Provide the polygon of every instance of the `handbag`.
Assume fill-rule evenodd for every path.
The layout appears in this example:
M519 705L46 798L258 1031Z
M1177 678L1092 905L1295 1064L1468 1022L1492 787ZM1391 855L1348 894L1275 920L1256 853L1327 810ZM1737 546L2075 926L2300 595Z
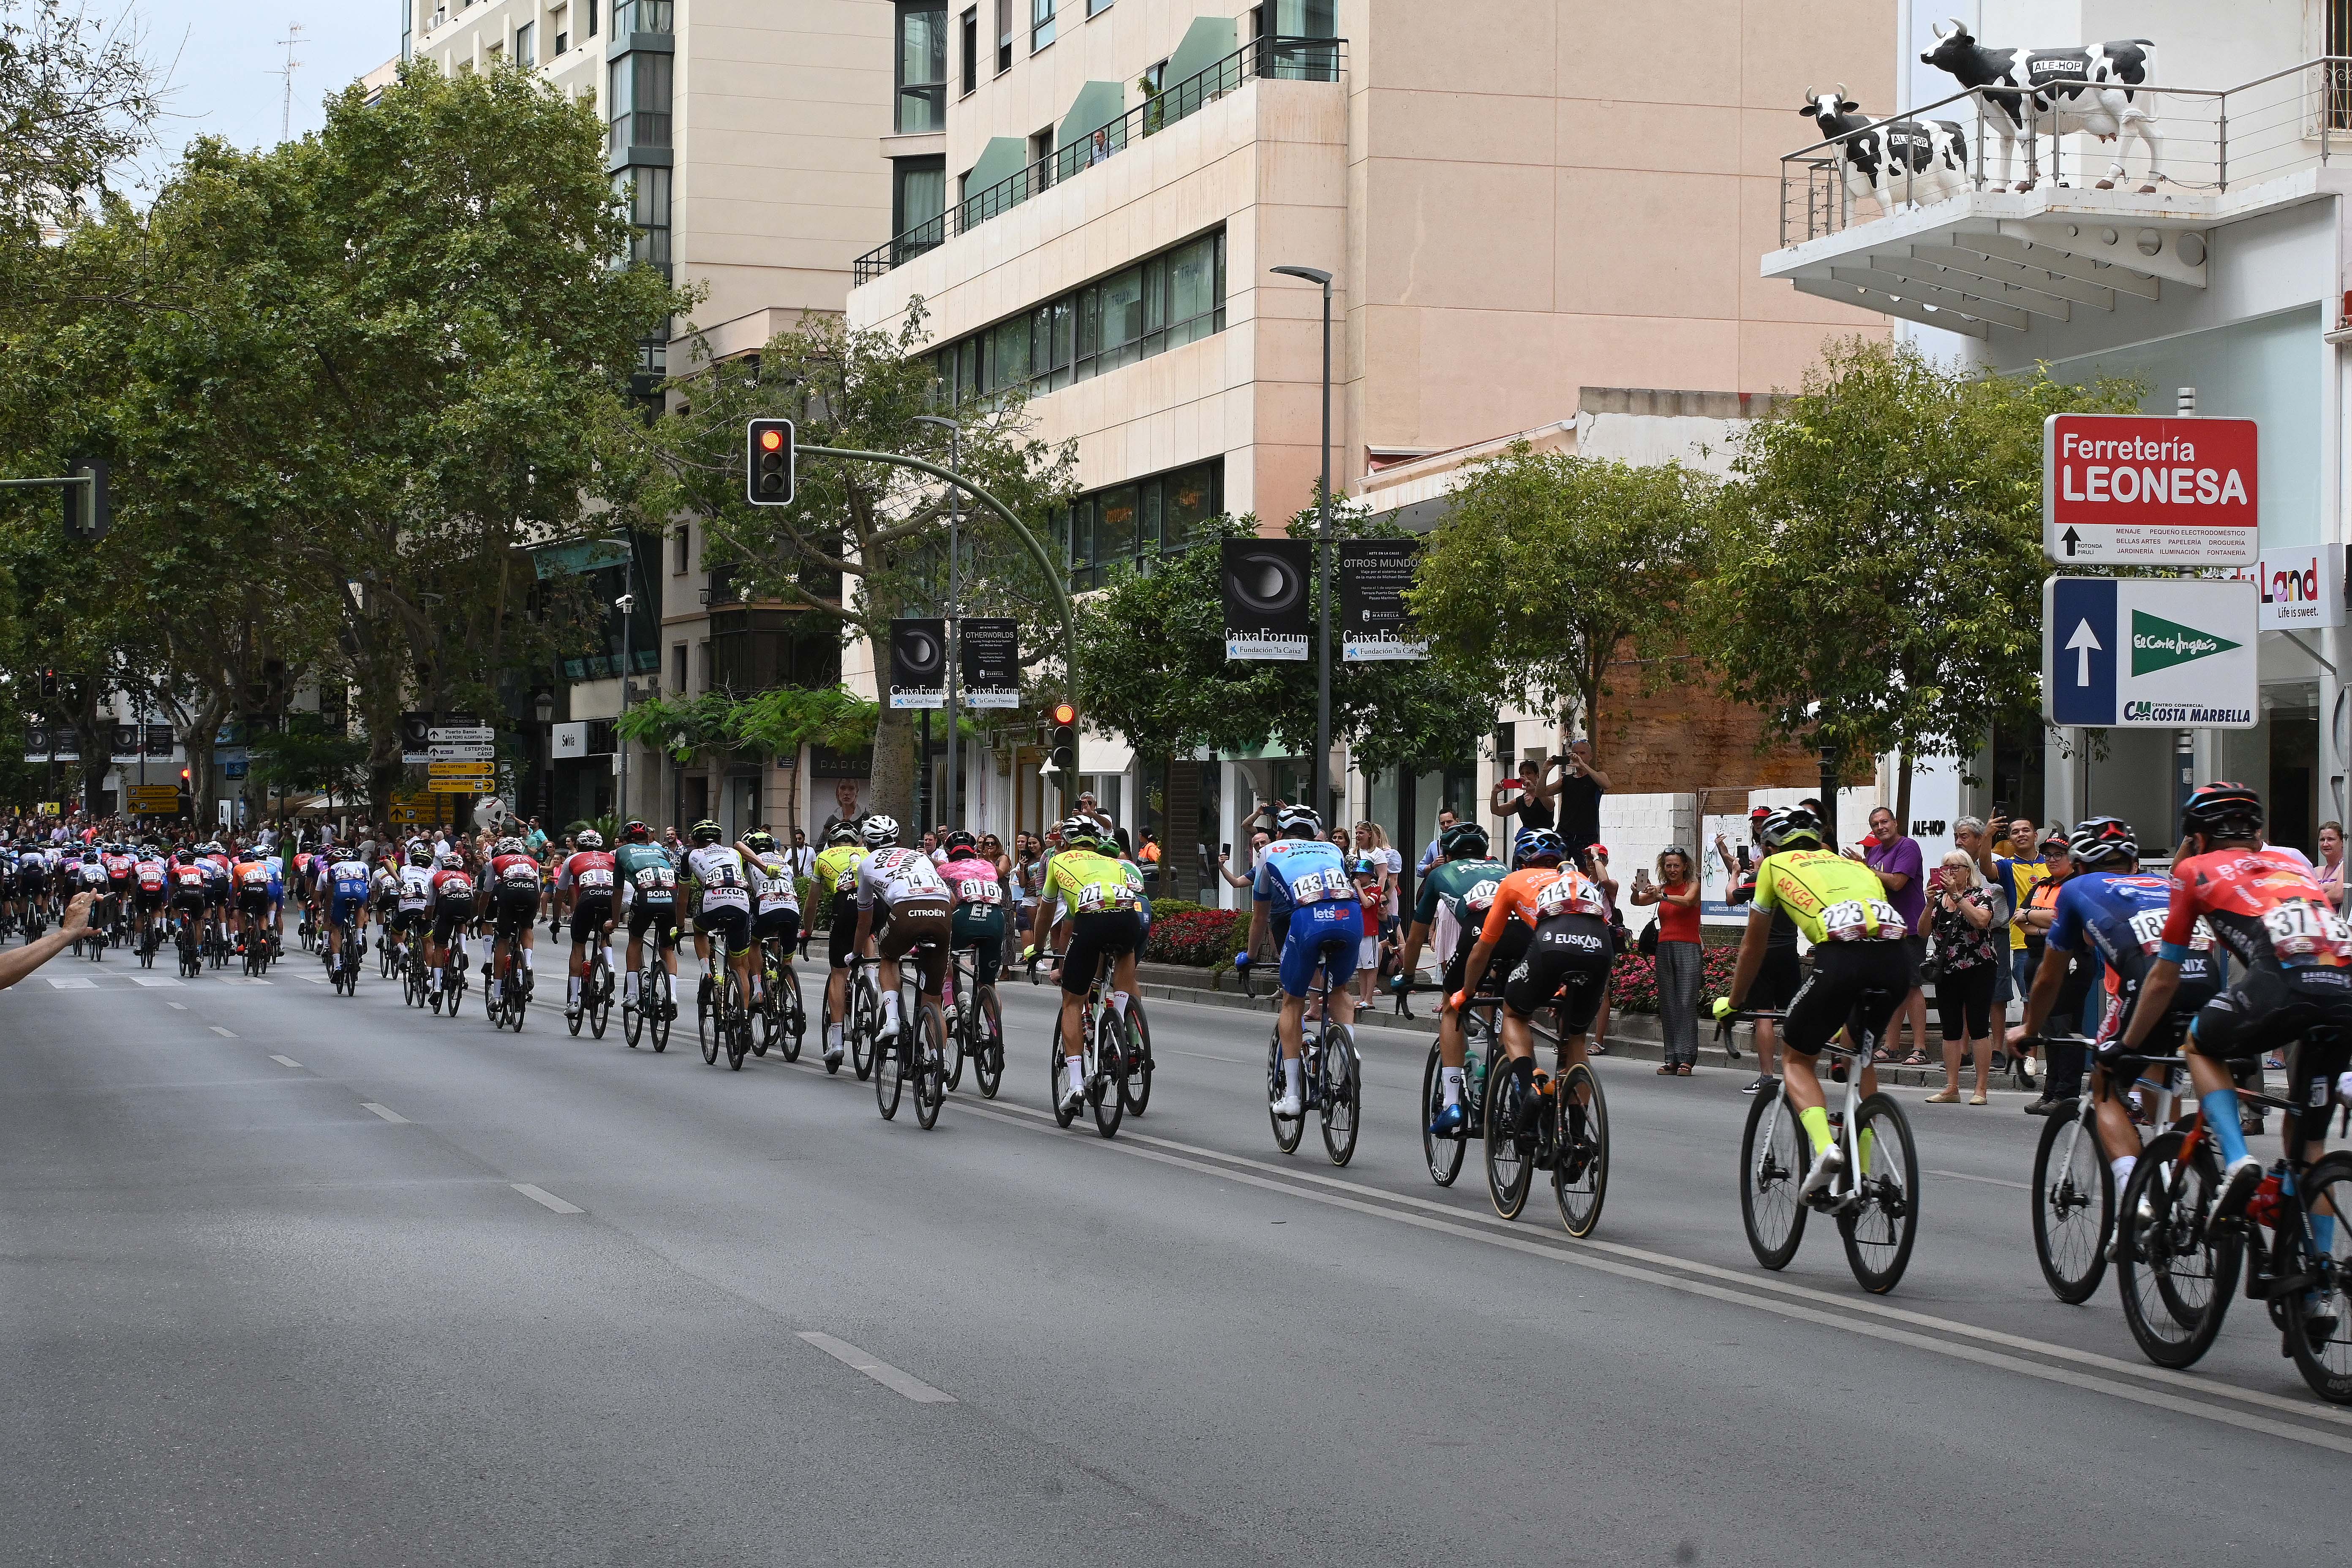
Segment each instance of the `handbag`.
M1636 950L1642 956L1655 958L1660 939L1659 921L1654 917L1642 931L1636 941Z

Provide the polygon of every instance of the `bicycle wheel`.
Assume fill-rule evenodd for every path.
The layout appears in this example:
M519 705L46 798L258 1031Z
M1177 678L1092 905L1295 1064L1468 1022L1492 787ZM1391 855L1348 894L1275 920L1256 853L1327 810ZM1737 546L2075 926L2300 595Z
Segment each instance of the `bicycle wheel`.
M851 981L852 1017L848 1032L850 1054L856 1079L865 1081L874 1068L877 1047L876 1032L879 1020L879 999L856 977Z
M1485 1163L1490 1196L1499 1215L1513 1220L1521 1212L1532 1185L1533 1165L1531 1142L1517 1131L1524 1091L1507 1059L1498 1060L1489 1076L1485 1111Z
M1555 1196L1565 1226L1570 1235L1581 1238L1590 1236L1596 1226L1604 1203L1609 1172L1609 1131L1605 1099L1597 1077L1585 1063L1571 1064L1561 1078L1555 1096L1565 1116L1566 1132L1552 1173Z
M2352 1404L2352 1313L2347 1310L2347 1285L2352 1282L2352 1155L2340 1152L2323 1157L2305 1171L2299 1183L2314 1227L2305 1233L2305 1259L2316 1279L2310 1290L2292 1290L2284 1297L2285 1336L2294 1360L2313 1392L2334 1404ZM2326 1247L2315 1246L2324 1229Z
M1808 1139L1793 1109L1777 1087L1754 1097L1742 1139L1739 1173L1741 1217L1750 1247L1760 1265L1775 1271L1785 1268L1798 1251L1809 1211L1798 1196L1808 1164Z
M656 1054L664 1054L670 1037L672 1024L670 1016L671 997L662 987L667 985L674 989L674 980L667 974L666 968L650 972L656 983L651 991L641 990L641 1006L647 1010L646 1027Z
M1855 1187L1860 1205L1840 1216L1839 1226L1852 1272L1866 1290L1882 1295L1893 1289L1904 1274L1916 1240L1920 1200L1916 1148L1907 1119L1891 1097L1876 1093L1864 1100L1857 1110L1854 1132Z
M751 1047L753 1026L740 981L730 965L721 987L719 1023L730 1070L740 1071Z
M984 1099L994 1099L1001 1086L1003 1065L1003 1048L1001 1013L993 986L982 990L975 1000L973 1029L976 1035L971 1049L976 1082Z
M1128 1072L1128 1039L1125 1026L1117 1010L1106 999L1097 1004L1095 1024L1094 1069L1089 1078L1087 1096L1099 1136L1108 1139L1116 1134L1124 1116L1123 1081Z
M2063 1116L2049 1116L2038 1142L2031 1194L2032 1225L2038 1262L2053 1294L2066 1304L2081 1304L2094 1295L2105 1272L2107 1243L2115 1208L2114 1176L2095 1126L2087 1114Z
M1294 1153L1303 1137L1305 1123L1304 1111L1295 1117L1286 1118L1275 1112L1273 1107L1281 1098L1286 1088L1278 1033L1269 1045L1268 1069L1269 1114L1277 1147L1285 1153Z
M1328 1155L1335 1166L1346 1166L1353 1156L1360 1127L1361 1103L1360 1059L1353 1044L1351 1029L1337 1026L1328 1036L1321 1064L1324 1082L1321 1102L1322 1133Z
M945 1058L947 1033L944 1019L939 1008L927 1003L919 1007L914 1044L916 1073L915 1103L919 1125L927 1131L936 1125L948 1086Z
M652 1002L653 993L645 989L645 977L640 973L636 1000L625 999L622 1007L625 1042L632 1048L637 1048L643 1037L646 1021L645 1008L650 1005L658 1005Z
M698 985L697 1010L698 1038L706 1065L716 1065L723 1026L716 1012L718 1003L715 980L706 973L702 984Z
M610 1021L613 982L609 960L600 952L593 963L583 993L584 1008L593 1037L600 1039L604 1037Z
M2210 1348L2224 1320L2242 1259L2242 1243L2233 1229L2214 1225L2211 1215L2221 1188L2218 1163L2202 1139L2189 1159L2182 1161L2183 1134L2168 1131L2149 1142L2118 1202L2115 1265L2126 1322L2143 1352L2157 1364L2179 1369L2194 1363Z
M800 1057L805 1028L804 1005L796 972L788 965L781 968L778 979L778 998L781 1016L776 1042L783 1060L788 1063L796 1062Z
M1122 1092L1128 1112L1139 1117L1145 1113L1150 1100L1155 1066L1148 1019L1143 1008L1140 994L1129 996L1126 1016L1129 1044L1129 1073L1122 1083Z
M971 1011L971 1003L968 994L959 997L957 1019L953 1026L944 1028L944 1058L947 1064L945 1086L950 1090L960 1087L964 1066L967 1023Z
M520 1033L523 1024L529 999L520 973L510 970L508 978L506 1009L509 1026L513 1032Z
M593 983L593 974L580 978L580 993L566 1006L566 1024L570 1034L576 1037L580 1033L589 1009L589 989Z
M1057 1016L1055 1022L1049 1026L1048 1084L1048 1101L1058 1127L1067 1129L1075 1119L1076 1107L1066 1104L1066 1068L1064 1047Z
M1450 1186L1457 1177L1466 1149L1466 1132L1441 1138L1429 1130L1444 1105L1442 1083L1443 1067L1438 1046L1431 1044L1424 1070L1421 1106L1422 1138L1428 1171L1433 1182L1440 1186Z
M885 1121L894 1120L900 1100L906 1076L905 1062L906 1033L898 1036L885 1037L876 1041L871 1064L871 1072L878 1109Z

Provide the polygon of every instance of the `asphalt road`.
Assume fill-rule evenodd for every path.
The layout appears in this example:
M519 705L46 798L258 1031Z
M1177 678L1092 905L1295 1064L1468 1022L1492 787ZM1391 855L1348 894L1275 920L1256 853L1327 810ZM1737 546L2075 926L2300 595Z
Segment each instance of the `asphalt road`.
M2079 1310L2052 1300L2032 1261L2024 1187L2038 1125L2008 1093L1986 1110L1916 1105L1926 1209L1917 1256L1894 1297L1864 1298L1825 1225L1781 1276L1758 1269L1741 1237L1733 1184L1745 1074L1659 1080L1647 1064L1604 1062L1617 1150L1600 1236L1573 1243L1540 1189L1517 1224L1494 1216L1474 1157L1450 1192L1429 1183L1412 1117L1423 1042L1369 1030L1367 1130L1352 1166L1275 1152L1264 1110L1261 1016L1153 1001L1160 1074L1150 1114L1108 1142L1045 1115L1047 991L1007 986L1012 1062L1001 1100L953 1095L935 1132L878 1120L867 1086L773 1059L706 1068L687 1031L665 1057L567 1033L546 1008L518 1036L411 1011L372 973L354 999L332 996L299 953L264 984L140 972L119 952L100 967L66 956L0 998L0 1563L1869 1563L2343 1560L2352 1542L2341 1500L2352 1417L2311 1397L2252 1303L2194 1372L2164 1373L2137 1356L2109 1289Z

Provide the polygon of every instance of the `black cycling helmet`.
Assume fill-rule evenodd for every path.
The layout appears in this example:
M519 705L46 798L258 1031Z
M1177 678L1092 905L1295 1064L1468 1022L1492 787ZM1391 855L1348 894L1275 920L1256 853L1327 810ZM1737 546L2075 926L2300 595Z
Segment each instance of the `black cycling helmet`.
M1777 852L1806 842L1818 848L1822 843L1822 830L1818 819L1809 811L1800 808L1772 810L1756 823L1755 833L1759 842L1769 852Z
M2111 816L2084 819L2067 840L2067 853L2079 865L2087 868L2137 860L2138 847L2134 831L2128 824Z
M2200 786L2191 795L2183 810L2181 823L2184 836L2194 834L2231 839L2251 839L2260 836L2264 819L2259 794L2251 787L2232 783L2218 782Z
M640 820L632 819L625 825L620 835L621 840L625 843L641 843L649 841L651 834L648 825Z
M723 837L722 830L715 821L705 819L695 823L688 832L688 840L698 846L717 844Z
M955 829L947 834L940 844L950 858L977 852L977 840L974 835L964 829Z
M1440 835L1439 841L1442 854L1447 858L1484 858L1490 853L1490 838L1486 829L1476 822L1458 821Z
M1542 864L1557 865L1568 856L1566 840L1555 830L1546 827L1533 827L1523 830L1515 840L1515 855L1519 865Z

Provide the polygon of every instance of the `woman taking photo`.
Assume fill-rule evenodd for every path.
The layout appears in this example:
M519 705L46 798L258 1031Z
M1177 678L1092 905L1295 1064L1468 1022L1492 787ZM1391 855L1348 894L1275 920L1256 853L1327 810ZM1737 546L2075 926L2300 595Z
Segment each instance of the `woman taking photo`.
M1677 847L1664 851L1657 859L1657 882L1653 882L1646 868L1637 869L1630 900L1636 906L1656 905L1658 932L1654 963L1665 1057L1657 1076L1690 1076L1698 1052L1697 1004L1703 978L1700 929L1700 889L1688 851Z
M1991 1054L1990 1036L1997 963L2006 961L2006 932L1994 931L1994 905L1974 859L1963 849L1948 852L1936 872L1918 924L1918 934L1931 938L1931 961L1937 968L1933 979L1948 1085L1927 1099L1927 1103L1958 1103L1962 1024L1975 1064L1975 1089L1969 1104L1985 1106ZM1927 1065L1916 1052L1910 1065Z

